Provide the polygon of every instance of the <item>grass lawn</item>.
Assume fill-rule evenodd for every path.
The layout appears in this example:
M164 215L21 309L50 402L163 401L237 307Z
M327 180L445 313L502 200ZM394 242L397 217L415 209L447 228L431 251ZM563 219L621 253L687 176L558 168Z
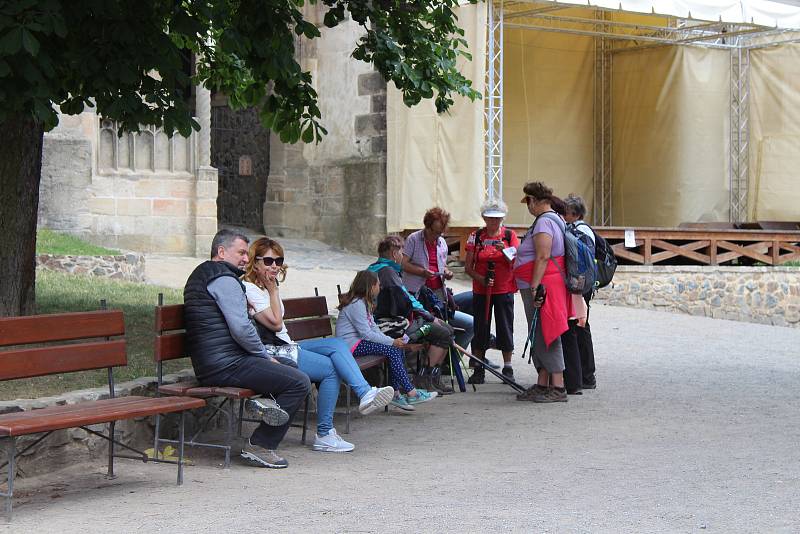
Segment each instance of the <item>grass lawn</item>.
M44 228L37 229L36 254L42 254L65 255L83 255L87 256L108 255L120 255L120 251L108 249L90 244L76 237L60 233Z
M155 376L155 364L153 360L154 326L154 310L159 292L163 292L166 305L183 303L181 290L142 284L123 282L41 271L37 273L36 286L37 313L52 313L76 311L87 311L99 309L99 300L105 298L110 309L122 309L125 315L128 346L128 367L114 369L116 383L144 376ZM107 374L105 370L99 370L10 381L0 383L0 400L23 398L37 398L85 388L107 385ZM188 359L165 364L166 373L191 366Z

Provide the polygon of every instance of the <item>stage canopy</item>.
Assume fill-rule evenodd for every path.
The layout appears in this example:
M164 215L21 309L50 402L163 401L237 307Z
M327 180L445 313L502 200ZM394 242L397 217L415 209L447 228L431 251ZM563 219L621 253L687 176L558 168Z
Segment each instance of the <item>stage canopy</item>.
M388 191L387 220L390 231L419 227L425 209L438 204L453 212L452 226L481 225L477 207L486 195L505 198L511 209L508 222L525 225L530 219L519 199L523 182L539 179L551 185L561 197L573 191L587 199L595 224L637 226L674 226L682 222L796 219L800 194L796 171L800 165L800 56L799 34L791 30L800 27L800 6L768 1L593 1L576 4L546 1L502 2L460 7L459 15L475 61L462 64L465 72L485 96L482 102L459 101L449 114L438 116L430 102L406 109L398 92L390 88L388 99Z

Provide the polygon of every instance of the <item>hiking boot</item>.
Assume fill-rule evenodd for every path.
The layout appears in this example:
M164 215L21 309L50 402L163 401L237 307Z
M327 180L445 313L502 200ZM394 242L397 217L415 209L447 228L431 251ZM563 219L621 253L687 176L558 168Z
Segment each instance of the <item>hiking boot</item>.
M420 373L412 375L412 383L415 388L429 390L433 389L432 386L432 379L431 375L427 374L418 374ZM422 372L424 373L424 369Z
M434 368L432 375L432 381L431 381L434 391L438 392L440 396L447 395L454 393L453 387L449 385L443 380L441 370L440 368Z
M317 435L313 447L313 451L330 452L350 452L355 449L353 444L346 441L339 436L335 429L331 429L326 436L321 436Z
M390 386L379 388L373 387L360 399L360 403L358 409L362 415L367 415L374 412L379 409L384 407L389 404L394 397L395 390Z
M289 422L289 415L286 411L282 409L273 398L262 398L248 399L246 406L248 410L256 413L263 421L266 425L273 426L282 426Z
M505 366L504 366L502 370L502 375L512 380L514 379L514 374L513 367Z
M596 389L597 386L595 381L588 383L584 382L582 385L582 389Z
M532 401L535 396L546 393L548 388L546 386L542 386L535 384L527 389L524 393L520 393L516 396L517 400L522 401Z
M536 403L543 403L564 402L568 401L566 390L565 388L549 387L546 392L535 394L531 400Z
M278 469L288 467L288 462L277 454L276 450L268 449L252 444L249 439L241 451L241 457L251 463L260 467Z
M467 382L470 384L485 384L485 370L483 366L475 368L472 374L469 378Z

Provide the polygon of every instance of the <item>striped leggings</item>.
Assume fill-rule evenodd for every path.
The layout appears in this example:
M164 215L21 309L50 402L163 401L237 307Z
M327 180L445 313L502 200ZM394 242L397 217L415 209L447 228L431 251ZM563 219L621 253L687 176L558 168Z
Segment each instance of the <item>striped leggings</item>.
M405 367L405 356L402 349L389 345L363 340L361 340L353 351L353 356L378 355L386 356L389 361L389 371L391 383L395 390L403 393L407 393L414 389Z

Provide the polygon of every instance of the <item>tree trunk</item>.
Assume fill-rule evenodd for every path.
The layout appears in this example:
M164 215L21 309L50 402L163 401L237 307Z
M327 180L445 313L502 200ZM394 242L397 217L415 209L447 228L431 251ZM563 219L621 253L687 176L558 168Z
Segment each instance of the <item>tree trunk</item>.
M26 315L34 312L35 286L35 251L44 126L28 116L17 114L8 117L0 126L0 316Z

